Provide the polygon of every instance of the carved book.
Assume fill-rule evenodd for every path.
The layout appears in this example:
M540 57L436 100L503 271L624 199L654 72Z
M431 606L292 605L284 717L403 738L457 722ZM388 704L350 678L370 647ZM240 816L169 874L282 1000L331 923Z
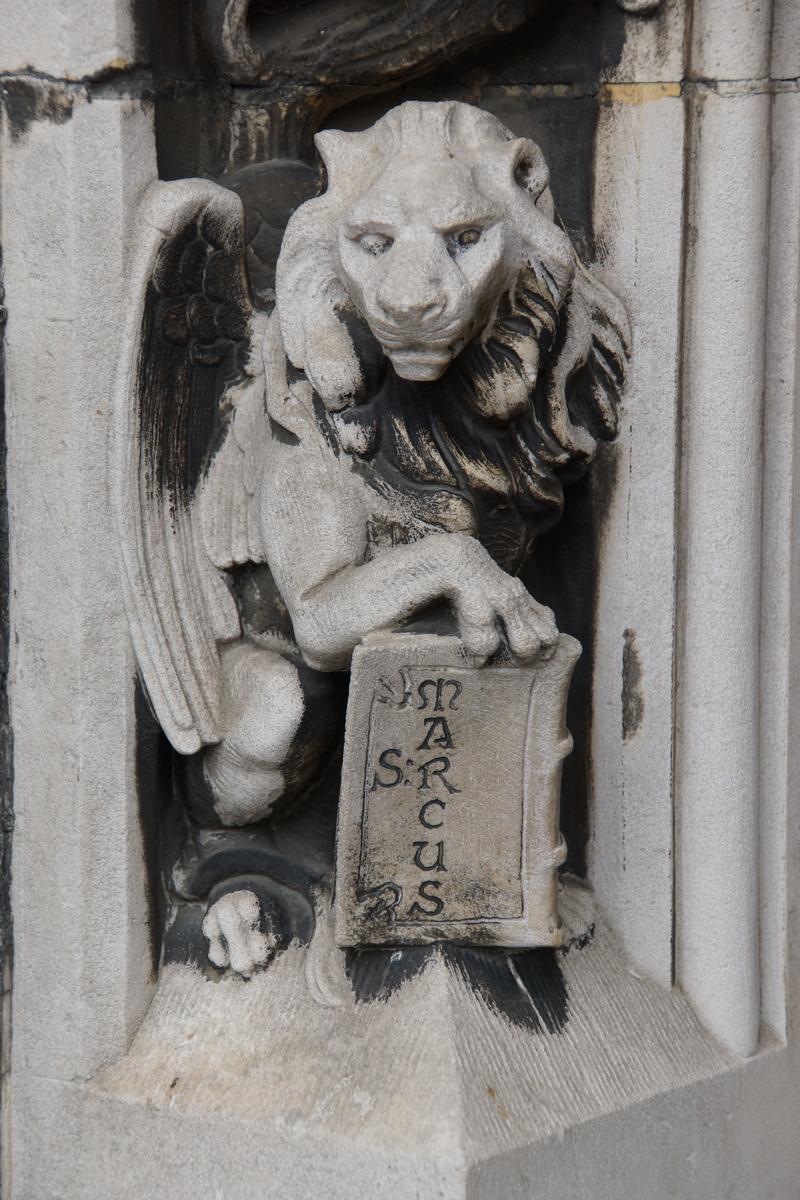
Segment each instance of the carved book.
M457 638L398 634L373 637L353 655L339 816L335 903L337 940L340 945L421 944L450 939L479 945L526 946L559 945L561 938L557 909L557 871L566 851L558 827L561 762L573 745L564 723L567 689L581 647L574 639L561 634L554 653L527 667L508 663L475 668Z

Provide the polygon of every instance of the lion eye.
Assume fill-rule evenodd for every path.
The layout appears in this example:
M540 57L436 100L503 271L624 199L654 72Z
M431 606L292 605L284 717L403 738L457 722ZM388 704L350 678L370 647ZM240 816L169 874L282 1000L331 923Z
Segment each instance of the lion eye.
M358 238L359 243L366 251L375 256L383 254L393 243L393 239L385 235L377 233L367 233Z
M458 244L465 247L476 244L480 239L482 230L476 228L472 228L461 231L456 237Z
M483 231L478 228L468 228L447 236L446 241L448 250L451 256L455 256L464 250L476 244L480 241Z

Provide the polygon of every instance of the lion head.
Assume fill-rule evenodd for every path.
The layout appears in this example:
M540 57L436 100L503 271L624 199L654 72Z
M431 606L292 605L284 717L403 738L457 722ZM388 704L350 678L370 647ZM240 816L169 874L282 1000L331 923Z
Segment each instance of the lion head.
M412 472L419 483L483 489L546 509L560 508L562 469L589 461L598 439L613 437L627 351L627 323L621 304L580 262L566 232L556 223L547 166L537 144L514 136L493 116L463 102L408 103L393 109L364 133L322 132L315 138L329 178L326 192L297 209L287 228L277 268L277 307L287 357L312 383L345 450L363 457L380 450L400 472L409 475L408 445L414 448Z

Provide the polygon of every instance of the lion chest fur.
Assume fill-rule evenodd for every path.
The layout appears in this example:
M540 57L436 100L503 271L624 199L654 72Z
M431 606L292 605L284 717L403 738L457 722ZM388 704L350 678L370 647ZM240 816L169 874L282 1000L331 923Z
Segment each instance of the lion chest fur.
M364 402L338 414L329 413L318 395L314 402L315 416L328 446L363 484L361 502L367 515L368 554L374 556L389 548L442 532L467 533L481 542L500 566L513 573L519 569L536 535L558 518L561 507L560 488L554 496L540 487L532 491L524 440L516 422L498 423L486 420L463 402L464 371L457 361L441 379L429 383L400 379L390 362L381 355L365 324L352 321L348 325L365 366L369 392Z

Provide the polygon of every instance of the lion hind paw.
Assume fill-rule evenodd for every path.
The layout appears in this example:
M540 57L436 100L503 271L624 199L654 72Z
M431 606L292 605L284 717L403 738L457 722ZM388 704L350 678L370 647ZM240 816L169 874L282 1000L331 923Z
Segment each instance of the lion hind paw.
M249 978L259 969L267 964L275 952L277 940L267 913L263 913L258 897L251 890L241 889L225 894L211 905L202 923L202 931L208 942L208 956L211 963L220 970L228 970L244 978Z

